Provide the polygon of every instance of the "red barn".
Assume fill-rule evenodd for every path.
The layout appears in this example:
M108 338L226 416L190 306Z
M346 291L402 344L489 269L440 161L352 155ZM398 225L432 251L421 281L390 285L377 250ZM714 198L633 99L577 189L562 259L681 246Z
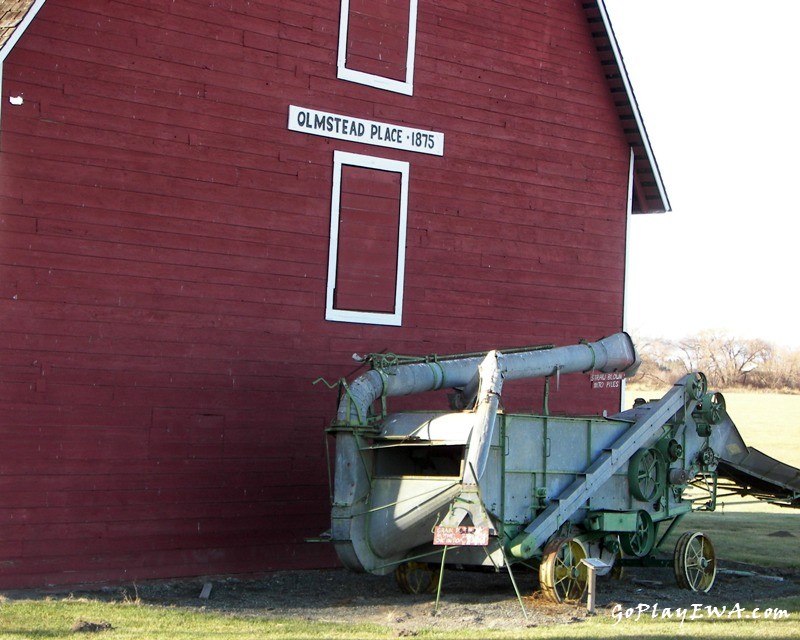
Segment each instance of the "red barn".
M622 329L627 214L670 208L601 0L466 2L462 0L225 0L0 0L2 84L0 191L0 588L326 566L336 562L329 547L304 541L327 529L330 511L324 429L335 414L336 394L311 384L318 376L333 380L354 371L353 352L447 353L598 338ZM619 407L618 390L591 390L587 376L565 376L550 401L551 411L596 412ZM533 409L541 402L535 389L519 402Z

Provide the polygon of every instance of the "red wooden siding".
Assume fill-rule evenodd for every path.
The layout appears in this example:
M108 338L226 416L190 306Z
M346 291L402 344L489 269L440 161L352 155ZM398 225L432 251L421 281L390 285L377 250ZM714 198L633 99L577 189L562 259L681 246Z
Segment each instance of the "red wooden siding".
M343 165L342 170L335 305L337 309L390 313L395 312L395 294L396 290L400 195L400 173Z
M335 413L336 395L310 383L320 375L332 380L353 370L353 352L443 353L598 338L621 329L628 150L579 2L419 2L413 98L336 79L339 3L328 0L255 1L214 6L195 0L48 0L3 66L3 96L23 95L21 107L2 102L0 157L0 587L148 578L333 565L331 548L304 540L329 528L328 470L322 431ZM333 150L373 154L410 163L403 327L325 322ZM290 104L444 132L446 153L440 157L342 142L287 130ZM614 391L591 391L587 376L564 376L550 403L553 411L612 412L619 398ZM506 389L505 406L538 409L540 384ZM445 407L444 398L407 401ZM369 192L370 209L385 187Z
M405 81L407 68L406 64L409 38L409 0L350 0L349 9L347 48L347 68L401 81Z

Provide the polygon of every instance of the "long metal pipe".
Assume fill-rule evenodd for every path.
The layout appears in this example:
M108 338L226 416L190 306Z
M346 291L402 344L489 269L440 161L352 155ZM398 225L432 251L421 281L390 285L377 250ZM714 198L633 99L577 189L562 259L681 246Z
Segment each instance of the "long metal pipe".
M472 381L480 364L485 356L472 356L433 362L398 365L389 372L376 370L369 371L355 380L343 396L338 409L337 420L340 424L366 425L368 410L374 401L383 396L400 396L446 388L464 388ZM632 340L627 333L621 332L595 342L547 349L539 349L503 354L502 376L507 379L518 379L549 376L559 373L571 373L592 371L633 373L640 363Z

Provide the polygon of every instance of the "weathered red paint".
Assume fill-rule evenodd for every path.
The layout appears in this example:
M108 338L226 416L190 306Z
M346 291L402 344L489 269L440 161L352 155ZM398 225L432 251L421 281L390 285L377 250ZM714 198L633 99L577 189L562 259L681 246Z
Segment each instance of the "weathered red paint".
M335 563L329 547L304 542L328 528L329 503L323 429L335 412L336 395L310 383L320 375L332 380L353 370L352 352L443 353L598 338L621 329L626 199L629 151L579 2L468 3L420 1L413 97L337 80L338 3L327 0L231 3L231 9L199 2L48 0L3 66L3 96L23 95L23 106L2 105L0 194L0 588L322 566ZM402 328L324 321L333 153L335 149L410 161L408 231ZM444 132L445 154L439 157L341 142L287 130L289 104ZM592 391L587 376L565 376L550 401L553 411L595 412L616 407L618 392ZM509 407L539 408L541 384L509 385L504 400Z

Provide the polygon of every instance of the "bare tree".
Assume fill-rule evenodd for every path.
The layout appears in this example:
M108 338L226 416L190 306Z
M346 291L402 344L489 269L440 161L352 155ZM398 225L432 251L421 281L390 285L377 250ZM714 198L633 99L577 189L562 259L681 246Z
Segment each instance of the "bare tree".
M800 390L800 351L793 351L786 349L774 349L768 362L753 371L746 376L746 381L749 386L769 389L795 391Z
M661 339L643 339L637 341L637 350L642 361L634 381L648 387L661 387L671 384L684 373L682 362L675 354L675 346L672 342Z
M784 353L779 354L771 344L761 339L745 339L729 335L721 331L705 331L676 342L649 339L639 343L640 353L643 361L637 381L647 384L670 383L687 372L700 371L705 373L711 386L718 388L727 388L743 386L772 387L780 382L781 388L800 388L800 354L793 358ZM780 362L780 372L776 369ZM797 386L792 386L793 379Z
M705 373L711 385L718 387L729 387L746 385L748 374L769 362L774 348L768 343L759 339L745 339L727 335L718 331L704 331L696 336L688 338L678 343L678 349L686 371L701 371Z

